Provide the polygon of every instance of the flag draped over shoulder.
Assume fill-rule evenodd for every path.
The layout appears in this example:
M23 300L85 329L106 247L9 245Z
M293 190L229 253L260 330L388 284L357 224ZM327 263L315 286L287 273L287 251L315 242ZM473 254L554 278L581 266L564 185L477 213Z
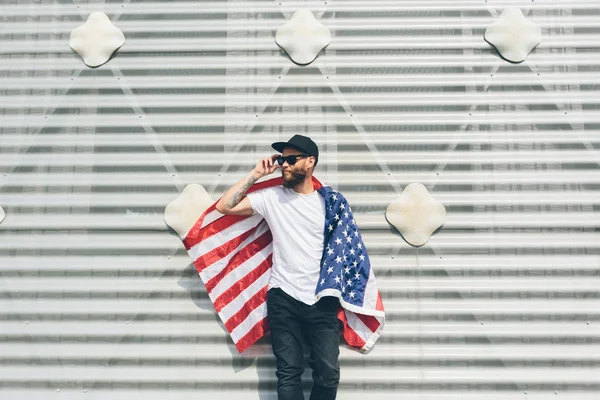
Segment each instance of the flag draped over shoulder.
M266 294L272 266L272 235L266 222L261 215L244 216L224 215L216 210L216 201L202 215L182 240L186 249L190 255L212 302L238 350L242 352L263 336L269 329L266 304ZM369 351L383 330L385 316L382 302L367 252L347 201L340 193L322 184L313 176L314 187L325 198L324 245L319 281L315 293L317 299L324 296L337 296L342 307L337 316L344 323L343 336L348 344L363 351ZM282 178L276 178L253 185L247 193L282 184Z
M330 295L338 297L342 308L337 317L344 322L344 328L343 335L348 344L364 351L370 349L379 336L383 327L385 315L383 305L366 249L348 203L342 195L329 187L323 186L317 190L325 198L326 210L324 241L324 250L321 262L320 276L315 293L317 298Z

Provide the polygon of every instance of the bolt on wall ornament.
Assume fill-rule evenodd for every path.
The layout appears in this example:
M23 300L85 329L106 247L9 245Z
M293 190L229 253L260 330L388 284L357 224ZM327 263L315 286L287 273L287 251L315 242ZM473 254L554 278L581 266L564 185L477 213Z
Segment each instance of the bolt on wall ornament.
M182 192L177 198L167 205L165 209L164 218L166 225L170 227L183 239L205 211L215 203L208 194L205 188L198 184L191 184L186 186Z
M506 60L515 63L519 63L525 60L530 52L541 42L541 27L527 19L519 8L507 8L502 13L498 19L491 26L487 28L484 34L484 40L496 48L501 56Z
M89 15L86 22L73 30L70 35L69 46L80 55L86 65L90 67L97 67L107 62L115 51L121 47L125 42L124 34L115 26L111 22L107 15L101 12L94 12Z
M404 190L399 198L388 206L385 214L387 221L397 229L408 243L414 246L422 246L428 241L434 231L444 224L446 217L446 212L445 207L430 194L425 186L419 183L410 183Z
M300 9L294 13L291 19L277 30L275 40L277 44L285 50L294 63L301 65L305 65L309 64L316 59L318 55L331 41L331 32L327 27L315 19L311 11L307 9Z

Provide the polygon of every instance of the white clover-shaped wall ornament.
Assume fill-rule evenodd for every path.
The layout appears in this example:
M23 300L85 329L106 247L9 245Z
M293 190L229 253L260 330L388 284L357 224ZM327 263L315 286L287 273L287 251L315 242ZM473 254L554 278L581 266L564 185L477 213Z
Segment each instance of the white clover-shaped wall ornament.
M6 216L6 214L3 208L0 205L0 223L2 223Z
M502 13L498 19L489 27L485 30L484 38L488 43L495 47L503 58L511 62L518 63L524 61L532 50L541 42L542 38L541 27L527 19L519 8L507 8Z
M165 223L175 231L183 239L200 217L214 202L208 194L205 188L198 184L191 184L186 186L179 196L166 206L164 216Z
M123 33L112 23L107 15L101 12L94 12L89 15L86 22L73 30L70 35L69 46L80 55L86 65L90 67L97 67L107 62L115 51L125 43L125 38Z
M410 183L403 191L400 197L395 201L389 205L386 211L386 220L397 229L408 243L414 246L422 246L428 241L433 232L444 224L446 217L446 212L445 207L430 194L425 186L419 183Z
M301 9L296 11L291 19L277 30L275 39L277 44L283 48L294 62L301 65L305 65L310 63L315 60L321 50L325 48L331 41L331 33L329 29L317 20L309 9Z

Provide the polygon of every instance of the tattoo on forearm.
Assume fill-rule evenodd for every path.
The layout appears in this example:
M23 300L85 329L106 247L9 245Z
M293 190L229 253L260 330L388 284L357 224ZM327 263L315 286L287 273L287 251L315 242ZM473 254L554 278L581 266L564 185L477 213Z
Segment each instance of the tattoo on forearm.
M238 205L240 203L244 196L246 192L256 181L253 177L249 177L242 187L235 193L226 206L227 208L231 209Z

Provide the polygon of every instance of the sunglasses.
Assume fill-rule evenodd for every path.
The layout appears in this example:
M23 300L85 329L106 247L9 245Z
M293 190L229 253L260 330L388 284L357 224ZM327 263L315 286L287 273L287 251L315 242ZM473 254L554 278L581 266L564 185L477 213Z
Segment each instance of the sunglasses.
M276 159L277 163L281 166L286 162L290 165L294 165L297 161L298 158L305 157L309 157L309 155L305 154L300 154L296 155L292 155L286 156L279 155Z

